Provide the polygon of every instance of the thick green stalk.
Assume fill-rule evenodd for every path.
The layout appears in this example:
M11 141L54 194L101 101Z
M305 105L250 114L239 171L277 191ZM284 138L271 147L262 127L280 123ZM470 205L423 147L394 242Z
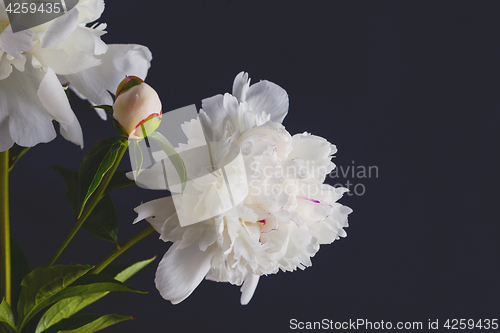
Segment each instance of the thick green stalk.
M111 253L96 266L91 272L91 274L97 274L99 273L119 256L129 248L135 244L156 230L151 226L150 226L131 238L118 248Z
M110 170L108 172L103 182L101 183L89 204L86 207L77 222L63 241L46 265L46 267L51 267L55 262L66 247L84 223L95 207L104 195L105 191L115 172L122 158L128 147L128 144L122 146L119 151L116 159Z
M11 304L11 261L10 232L9 209L9 183L8 179L9 169L9 150L0 153L0 244L0 273L1 277L0 298L5 297L7 303Z

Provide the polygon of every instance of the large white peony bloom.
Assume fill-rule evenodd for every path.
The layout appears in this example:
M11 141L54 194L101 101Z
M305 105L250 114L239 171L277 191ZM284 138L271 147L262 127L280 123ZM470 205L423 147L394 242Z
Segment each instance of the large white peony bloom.
M5 151L15 143L28 147L53 140L57 136L52 121L59 121L61 134L68 140L83 147L83 137L81 127L67 99L61 83L69 82L72 89L82 98L88 99L92 104L114 104L107 90L113 92L124 77L132 74L144 79L150 66L151 53L147 47L132 44L124 45L107 45L101 40L106 24L87 27L88 23L96 21L101 15L104 9L104 0L80 0L77 5L66 14L40 26L14 33L8 19L4 3L0 2L0 151ZM96 109L102 118L107 117L102 109Z
M297 268L303 269L311 265L311 258L319 249L319 244L327 244L347 235L343 229L348 226L347 217L351 209L336 202L347 189L333 187L323 183L326 175L336 166L330 161L337 148L323 138L305 133L291 136L281 123L288 112L288 97L284 89L266 80L250 86L247 73L239 73L235 79L232 94L219 95L203 100L199 118L183 124L182 128L189 141L176 149L182 154L202 145L204 141L235 144L240 148L245 166L242 174L234 164L226 168L229 183L235 184L246 176L248 188L242 203L211 218L182 227L178 217L188 214L202 215L217 213L217 204L228 201L223 198L228 192L224 187L223 174L216 172L188 183L183 194L174 197L176 209L171 196L145 203L136 208L138 216L135 222L145 219L160 233L161 240L174 242L159 264L155 279L156 287L164 298L176 304L187 298L204 278L216 281L223 281L242 286L241 304L246 304L250 301L261 275L277 273L279 269L292 272ZM215 164L224 159L227 145L219 144L213 154L214 162L200 154L196 154L197 160L190 159L187 165L188 172L197 164L202 167ZM233 191L244 191L240 185L234 186ZM242 193L232 193L235 198Z

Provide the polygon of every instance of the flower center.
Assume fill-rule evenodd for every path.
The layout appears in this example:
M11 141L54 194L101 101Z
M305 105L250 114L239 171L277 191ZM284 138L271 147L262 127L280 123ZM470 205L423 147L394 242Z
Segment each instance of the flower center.
M257 221L261 231L262 231L262 229L265 225L266 224L266 220L264 219L260 220Z

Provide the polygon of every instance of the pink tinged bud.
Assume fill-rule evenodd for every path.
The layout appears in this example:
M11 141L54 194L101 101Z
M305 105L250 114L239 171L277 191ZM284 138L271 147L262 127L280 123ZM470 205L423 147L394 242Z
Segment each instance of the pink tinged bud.
M134 138L144 138L143 133L151 133L159 126L161 119L162 104L156 91L147 84L142 82L137 85L129 84L137 79L129 80L129 76L119 84L117 91L117 97L113 106L114 111L113 116L116 121L120 126L119 134L128 136Z

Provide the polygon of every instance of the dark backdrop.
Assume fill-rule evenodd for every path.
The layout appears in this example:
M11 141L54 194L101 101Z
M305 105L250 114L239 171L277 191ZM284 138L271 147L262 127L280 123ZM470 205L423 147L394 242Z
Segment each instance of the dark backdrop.
M377 166L379 177L328 179L329 184L348 181L364 185L365 194L346 196L340 202L354 209L349 218L348 237L322 247L313 260L313 266L301 271L263 277L249 306L239 306L239 287L205 280L188 299L175 307L161 298L153 284L155 269L169 245L151 236L120 258L120 262L137 261L158 255L155 262L128 281L138 289L150 292L146 295L113 293L87 309L92 312L130 314L138 319L111 327L106 332L179 332L201 330L209 332L275 332L287 330L292 317L301 321L365 319L373 321L422 321L451 318L494 319L500 314L499 223L497 186L499 165L499 63L500 1L221 1L145 2L108 0L101 21L108 23L106 43L137 43L149 46L154 56L147 82L159 91L165 111L195 103L199 107L203 98L230 91L235 74L243 70L249 72L253 83L265 78L285 88L290 96L290 108L284 124L291 134L307 131L326 138L340 149L334 162L339 166ZM85 147L84 151L60 138L49 144L39 145L22 158L12 174L12 232L29 257L32 267L44 265L73 223L62 180L47 166L57 164L76 169L85 151L101 137L115 135L111 122L102 122L86 103L72 94L72 104L84 130ZM120 219L121 242L146 227L146 223L132 225L136 205L164 194L140 189L128 189L113 193ZM94 238L82 229L58 262L97 264L112 248L111 244ZM131 168L125 159L122 168Z

